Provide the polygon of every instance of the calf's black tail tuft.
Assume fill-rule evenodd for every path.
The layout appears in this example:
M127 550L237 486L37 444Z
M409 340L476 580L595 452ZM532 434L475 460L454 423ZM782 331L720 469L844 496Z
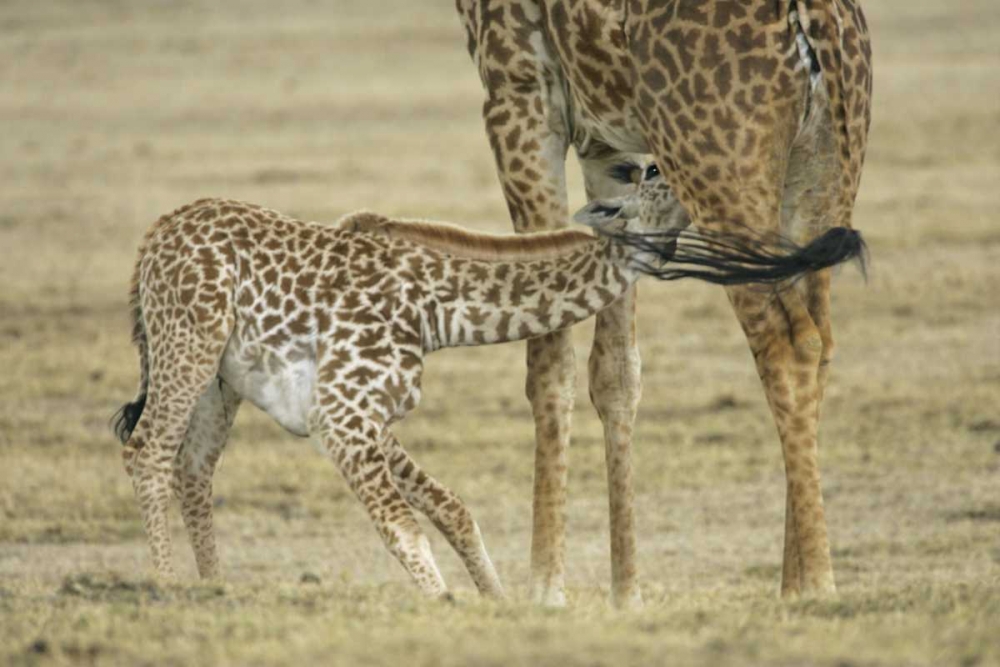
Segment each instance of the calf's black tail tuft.
M111 421L113 430L120 442L124 445L128 440L140 418L144 409L146 401L146 394L144 393L139 395L135 401L126 404L116 412Z

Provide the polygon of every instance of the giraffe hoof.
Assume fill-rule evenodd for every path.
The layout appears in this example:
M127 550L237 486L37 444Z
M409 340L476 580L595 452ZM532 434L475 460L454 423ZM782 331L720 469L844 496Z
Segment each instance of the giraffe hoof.
M837 590L831 576L831 578L816 582L805 582L795 585L783 585L781 591L781 598L786 601L793 601L804 598L820 599L827 598L835 598L837 595Z
M643 599L639 587L634 589L613 594L613 603L615 608L622 611L639 611L643 609L644 605Z
M834 583L832 581L828 582L823 582L815 585L803 587L802 596L819 599L828 599L837 597L837 591Z
M451 605L456 605L456 600L454 596L450 591L447 591L438 596L438 600L442 602Z
M800 596L800 589L797 587L786 587L782 586L780 593L780 598L784 601L793 601L797 600Z
M489 600L500 602L506 601L508 597L505 590L501 587L482 587L479 591L482 598Z
M153 573L153 580L159 585L167 586L180 585L180 580L175 571L171 569L172 570L158 570Z
M553 608L561 608L566 607L567 603L565 593L561 587L551 586L545 587L536 587L532 596L534 602L541 606Z

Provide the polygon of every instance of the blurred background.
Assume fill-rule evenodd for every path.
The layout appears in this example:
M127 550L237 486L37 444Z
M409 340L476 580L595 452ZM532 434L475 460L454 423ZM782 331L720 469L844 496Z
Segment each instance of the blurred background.
M482 93L453 4L445 0L173 2L3 0L0 17L0 618L7 617L9 652L21 651L42 621L39 600L82 572L144 578L150 571L142 529L107 418L135 393L139 367L128 337L127 290L136 248L148 226L161 215L202 196L241 198L308 220L331 221L355 209L452 221L478 230L506 231L509 223L480 117ZM868 159L854 220L871 247L869 281L847 266L834 281L834 313L838 351L823 411L821 456L835 568L844 596L891 595L923 586L986 587L985 604L996 606L1000 558L1000 9L995 0L878 0L865 4L874 42L875 100ZM773 598L779 582L784 520L784 479L778 440L743 336L720 289L693 283L645 283L639 287L644 390L635 443L640 562L647 602L669 611L676 600ZM403 572L388 555L334 466L245 404L216 478L217 528L227 580L295 584L308 572L334 588L410 591ZM523 393L523 345L438 352L427 363L422 406L397 429L402 441L426 469L465 498L516 601L527 594L533 452L532 420ZM585 367L592 323L575 330L579 381L571 455L567 571L572 603L602 605L610 581L603 438L587 396ZM450 585L471 600L471 583L445 541L432 534L434 551ZM921 662L930 626L918 620L899 655ZM177 520L175 552L182 573L194 577L193 560ZM570 157L571 211L584 203L578 170ZM973 632L997 630L973 607ZM975 634L957 639L974 649L982 643ZM895 643L872 643L873 656Z

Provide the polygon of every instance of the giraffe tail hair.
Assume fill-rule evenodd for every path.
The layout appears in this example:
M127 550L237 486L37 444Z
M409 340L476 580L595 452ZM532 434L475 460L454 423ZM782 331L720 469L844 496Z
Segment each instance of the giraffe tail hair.
M148 347L145 328L143 322L140 302L139 279L139 266L137 262L133 276L130 294L130 307L132 319L132 339L139 352L140 370L140 380L138 394L135 400L124 405L112 416L111 421L112 430L123 446L127 443L144 410L146 403L149 377L148 354Z
M123 446L127 443L131 434L139 420L144 409L146 401L146 394L143 393L138 396L135 401L127 403L118 410L112 418L112 427L115 434Z
M662 280L692 278L720 285L773 284L796 280L807 274L851 261L856 261L863 275L867 276L868 251L860 232L848 227L832 227L805 245L800 245L783 236L754 234L749 228L743 233L726 233L707 230L687 230L665 234L633 233L626 232L615 234L616 240L637 248L646 259L634 267L641 272Z

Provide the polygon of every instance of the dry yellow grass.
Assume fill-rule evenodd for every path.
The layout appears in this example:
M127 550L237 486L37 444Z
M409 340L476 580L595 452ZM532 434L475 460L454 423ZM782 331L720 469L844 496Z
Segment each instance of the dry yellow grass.
M0 663L448 664L1000 664L1000 134L1000 13L994 1L871 0L867 6L876 48L876 96L871 148L855 222L870 242L874 268L868 285L851 269L836 278L834 301L839 350L825 407L821 454L840 599L783 603L777 599L784 501L779 447L745 343L720 290L697 284L641 285L641 328L645 386L635 450L640 551L646 610L626 615L606 608L609 572L602 440L587 399L583 366L590 326L577 331L580 379L571 469L568 548L569 609L549 612L526 604L532 452L530 416L522 394L522 345L442 352L430 358L423 406L398 431L419 461L468 500L514 600L499 606L478 601L457 559L435 534L434 549L459 601L453 607L422 601L387 554L332 465L248 406L242 413L218 478L218 526L227 583L160 589L151 583L141 527L106 419L134 390L138 367L129 343L125 291L136 244L155 217L200 196L236 196L311 219L331 220L354 208L448 220L499 232L508 224L479 117L480 88L450 2L349 2L141 3L7 0L0 9L0 541ZM177 532L178 562L194 582L190 552ZM583 202L578 180L573 180L572 204Z

